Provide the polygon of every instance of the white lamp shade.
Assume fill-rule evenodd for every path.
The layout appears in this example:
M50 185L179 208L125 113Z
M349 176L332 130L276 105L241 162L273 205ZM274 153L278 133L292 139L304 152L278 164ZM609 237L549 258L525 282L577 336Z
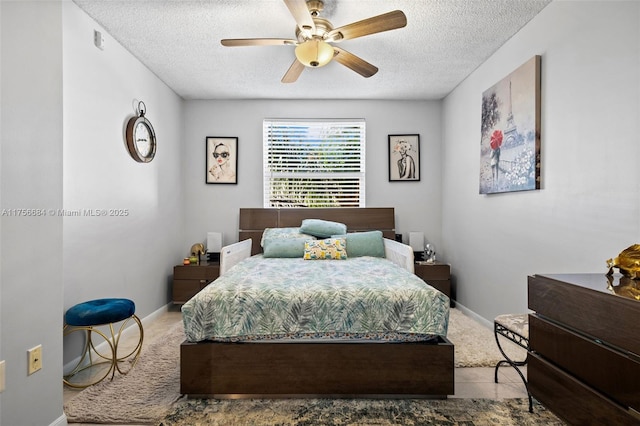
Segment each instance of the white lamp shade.
M311 67L320 67L329 63L332 59L334 55L334 50L331 45L321 40L313 39L304 42L298 45L295 50L295 54L298 60L299 61L306 66Z
M409 244L412 248L414 252L422 252L424 249L424 233L422 232L410 232L409 237Z
M207 246L206 251L209 253L220 253L222 246L222 233L218 232L207 232Z

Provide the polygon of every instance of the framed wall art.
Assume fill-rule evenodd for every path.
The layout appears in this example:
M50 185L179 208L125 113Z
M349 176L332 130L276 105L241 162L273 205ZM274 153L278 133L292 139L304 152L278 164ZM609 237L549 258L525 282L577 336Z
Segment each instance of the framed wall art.
M535 56L486 91L482 95L479 189L479 194L486 194L540 189L540 171L541 167L540 152L540 117L541 113L540 72L541 56Z
M206 137L206 184L237 184L238 145L238 137Z
M389 153L389 181L420 181L420 140L418 134L407 134L405 135L388 135Z

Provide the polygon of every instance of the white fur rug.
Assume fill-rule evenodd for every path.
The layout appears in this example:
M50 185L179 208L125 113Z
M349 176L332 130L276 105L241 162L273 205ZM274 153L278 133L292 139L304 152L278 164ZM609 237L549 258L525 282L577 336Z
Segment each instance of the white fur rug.
M157 424L167 413L173 404L180 396L180 376L179 372L180 344L185 338L181 321L169 329L166 336L158 338L143 348L137 364L125 375L116 374L112 381L106 379L99 383L83 390L63 406L68 423L146 424Z
M503 359L498 349L495 339L493 330L486 327L479 323L475 320L465 315L459 309L450 309L450 315L448 333L448 338L454 345L455 367L494 367L499 360ZM501 337L501 344L506 353L514 360L523 360L526 356L526 351L522 348Z

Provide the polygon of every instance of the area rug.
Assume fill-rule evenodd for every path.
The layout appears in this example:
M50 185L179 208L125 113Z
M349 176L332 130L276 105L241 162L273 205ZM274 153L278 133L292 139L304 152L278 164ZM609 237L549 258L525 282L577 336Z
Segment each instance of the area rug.
M498 361L503 358L497 347L493 330L484 326L468 316L464 314L458 309L451 309L450 314L449 325L447 337L454 345L455 367L494 367ZM512 360L524 360L526 356L526 350L507 340L501 337L500 341L504 351Z
M172 411L159 425L164 426L185 426L218 425L223 426L260 425L300 426L341 425L462 425L466 426L511 425L516 426L539 425L552 426L565 424L536 402L533 413L529 413L527 399L510 399L501 401L485 399L411 400L382 399L370 400L353 399L271 400L260 399L248 400L221 400L185 399L178 402Z
M116 374L113 380L106 380L83 390L64 405L64 410L68 423L145 424L157 424L169 411L173 402L180 398L179 350L180 343L185 339L182 323L177 323L168 330L166 336L159 337L143 348L139 360L127 375Z
M179 345L184 340L183 323L179 322L168 330L167 334L144 346L138 363L126 376L116 375L113 381L106 380L82 391L76 396L65 404L64 409L68 423L157 424L172 408L172 404L180 398L179 389ZM501 357L496 345L492 330L485 327L456 309L451 309L448 336L455 346L455 359L456 367L472 367L493 366Z

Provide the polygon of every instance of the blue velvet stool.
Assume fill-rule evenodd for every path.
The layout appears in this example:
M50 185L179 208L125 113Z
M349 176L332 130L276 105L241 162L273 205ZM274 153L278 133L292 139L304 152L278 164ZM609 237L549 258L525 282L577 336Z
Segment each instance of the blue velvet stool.
M65 375L63 380L66 385L77 388L83 388L100 382L110 374L112 380L116 371L122 374L127 374L135 365L139 357L142 347L144 333L142 323L135 314L135 305L132 300L120 298L106 298L93 300L77 304L69 309L65 314L64 337L76 331L87 332L83 352L76 366L70 373ZM131 319L138 325L140 337L137 344L133 350L122 356L118 356L118 346L123 332ZM105 340L99 346L94 343L95 333ZM120 364L127 360L131 366L127 369L121 368ZM80 373L98 366L103 366L95 372L87 371L84 375ZM116 335L113 327L117 322L121 324ZM108 328L110 337L99 328Z

